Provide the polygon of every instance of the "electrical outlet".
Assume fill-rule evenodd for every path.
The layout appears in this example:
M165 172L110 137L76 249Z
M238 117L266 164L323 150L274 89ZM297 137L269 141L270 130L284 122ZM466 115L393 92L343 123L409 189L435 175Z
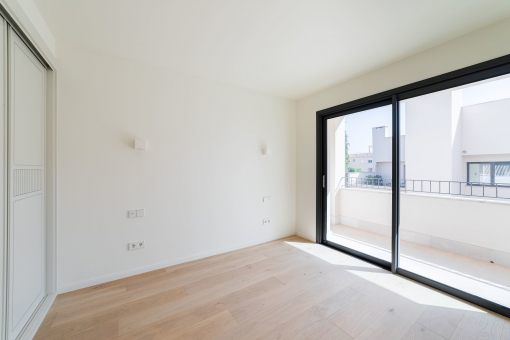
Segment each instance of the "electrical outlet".
M266 203L270 201L271 199L271 197L269 196L265 197L263 197L263 203Z
M128 243L128 250L134 250L142 248L146 247L145 246L145 241L143 240L141 241L140 241Z
M137 210L132 210L128 211L128 217L131 218L140 217L144 217L145 215L145 209L139 209Z
M271 223L271 219L267 218L265 219L263 219L263 225L266 225Z

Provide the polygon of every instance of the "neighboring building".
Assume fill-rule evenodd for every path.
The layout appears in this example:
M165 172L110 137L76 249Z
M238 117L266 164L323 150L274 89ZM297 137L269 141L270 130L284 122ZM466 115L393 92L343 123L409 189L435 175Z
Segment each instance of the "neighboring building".
M361 169L362 172L366 172L370 173L375 172L375 165L373 162L373 154L371 153L363 153L359 154L349 154L349 167L352 168L357 169Z
M349 154L349 168L362 169L362 174L357 174L357 177L364 177L368 175L379 175L386 179L391 180L392 176L392 137L388 134L388 126L372 127L372 139L373 145L369 146L370 153L360 154ZM405 178L405 136L401 136L401 170L402 178Z
M502 184L510 184L510 134L508 130L510 123L510 99L498 100L463 106L461 90L449 92L445 91L413 99L402 104L402 109L405 113L405 134L400 139L401 179L423 181L436 181L474 183L483 183L487 185ZM349 167L362 170L363 173L349 175L361 178L369 175L379 175L386 179L392 179L392 139L387 126L372 127L372 140L371 153L349 155ZM447 188L448 182L441 185Z

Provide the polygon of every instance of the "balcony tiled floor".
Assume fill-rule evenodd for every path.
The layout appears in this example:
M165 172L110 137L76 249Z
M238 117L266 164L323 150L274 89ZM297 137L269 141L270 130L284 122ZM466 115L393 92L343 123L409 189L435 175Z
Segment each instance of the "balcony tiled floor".
M401 241L401 248L400 267L420 275L484 298L505 306L510 307L510 268L496 264L479 260L406 241ZM391 241L390 237L343 225L332 225L328 240L387 261L391 262Z

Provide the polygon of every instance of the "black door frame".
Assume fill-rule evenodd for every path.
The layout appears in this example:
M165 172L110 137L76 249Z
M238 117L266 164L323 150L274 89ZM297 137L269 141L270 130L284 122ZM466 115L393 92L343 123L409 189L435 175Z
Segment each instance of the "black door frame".
M403 86L322 110L318 111L316 115L316 153L317 157L316 168L316 242L336 249L408 278L427 285L474 304L510 318L510 308L485 299L400 268L398 263L399 257L400 180L392 180L392 259L391 263L332 242L326 239L327 205L327 192L326 187L327 179L327 120L333 118L371 109L386 105L392 104L392 152L392 178L400 178L400 156L399 152L400 134L398 102L404 100L504 75L510 74L510 54L498 58Z

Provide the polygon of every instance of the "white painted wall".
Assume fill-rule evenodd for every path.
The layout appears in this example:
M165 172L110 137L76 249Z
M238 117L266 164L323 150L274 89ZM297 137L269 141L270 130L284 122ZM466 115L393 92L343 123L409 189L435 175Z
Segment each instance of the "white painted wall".
M57 43L60 71L58 103L59 107L58 143L59 155L59 291L65 291L257 243L295 234L296 138L296 123L294 102L120 58L78 46ZM127 242L145 239L146 249L127 252ZM146 208L146 217L127 219L127 210ZM146 139L148 146L146 151L133 150L134 138ZM272 156L262 156L260 150L265 146L272 148ZM272 224L263 227L262 218L272 218ZM272 196L271 203L262 203L262 196Z
M378 162L377 165L377 174L382 176L383 179L387 180L391 180L392 178L392 162Z
M462 117L461 113L463 101L463 90L457 90L451 92L451 172L451 180L456 181L463 181L463 173L464 169L462 165L462 125L461 123Z
M345 165L345 117L339 117L334 119L329 120L327 125L328 131L328 165L329 163L328 174L327 192L328 200L328 211L330 211L329 218L334 220L336 213L335 211L336 207L336 193L342 182L345 183L344 177L346 172ZM328 227L330 224L328 221Z
M506 99L469 106L463 107L461 115L462 133L462 150L466 151L466 155L478 155L489 154L493 155L502 154L510 154L510 134L509 130L510 124L510 99Z
M315 239L316 198L315 194L316 168L316 112L320 110L427 78L508 54L510 54L510 19L506 19L448 42L348 81L342 83L301 100L297 101L297 232L301 235L313 240Z
M376 127L372 128L372 134L373 156L373 161L377 163L380 162L392 162L392 138L389 134L387 126L382 126L380 127Z
M406 155L406 175L407 179L418 180L450 180L452 171L451 137L451 110L452 106L451 91L444 91L410 99L406 101L406 147L405 151Z
M510 230L507 223L510 218L510 207L508 203L485 201L486 202L469 199L455 199L444 197L434 197L419 195L401 195L401 228L406 230L482 247L510 253L510 244L508 240L510 236Z

